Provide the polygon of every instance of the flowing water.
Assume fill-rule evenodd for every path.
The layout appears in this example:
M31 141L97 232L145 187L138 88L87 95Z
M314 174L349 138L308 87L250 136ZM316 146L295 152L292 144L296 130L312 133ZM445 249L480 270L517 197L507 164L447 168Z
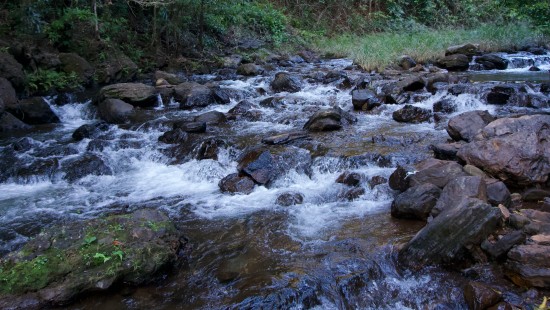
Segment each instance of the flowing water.
M170 121L213 111L227 112L238 103L215 105L192 111L178 110L176 102L167 102L150 111L144 111L144 121L134 126L111 126L97 138L74 142L71 135L80 125L98 122L95 109L90 100L52 107L62 122L58 126L40 128L24 137L5 137L0 140L0 150L3 160L2 169L12 171L0 184L0 255L15 250L42 228L63 221L79 220L146 207L165 209L193 246L187 263L147 286L136 288L126 288L77 301L70 309L196 309L257 309L333 309L352 308L375 309L465 308L461 289L466 280L460 274L431 268L415 273L399 268L395 261L395 248L407 241L423 226L422 222L397 220L390 217L389 208L395 193L385 183L371 188L366 181L375 176L388 177L398 164L411 164L432 155L428 145L446 141L445 123L401 124L391 120L391 113L404 105L388 105L377 115L354 113L359 121L337 132L311 134L310 139L284 147L270 147L275 152L290 152L297 163L267 187L257 186L250 195L232 195L221 193L217 184L224 176L236 172L236 159L246 147L260 144L263 137L302 128L310 115L319 108L338 106L347 111L352 111L350 90L340 90L337 83L321 83L308 79L301 92L275 94L285 98L280 105L256 108L259 112L256 119L233 121L226 125L209 127L203 138L213 137L226 141L216 159L195 160L190 156L174 156L173 147L157 141L169 128ZM548 80L549 56L534 57L521 54L515 58L529 58L542 69L544 73L530 73L526 68L533 63L526 60L523 68L517 60L512 69L501 72L468 73L472 81L503 81ZM450 116L471 110L483 109L498 114L497 107L485 104L481 94L469 93L453 96L443 91L435 94L420 94L413 105L431 109L434 102L450 97L458 104L458 111ZM90 175L68 182L63 168L75 159L89 155L99 156L109 169L107 175ZM261 94L269 88L269 76L219 82L221 87L245 91L249 100L256 104L274 94ZM359 172L363 177L364 194L351 201L342 196L348 187L334 182L343 171ZM342 71L352 64L346 60L333 60L314 65L304 64L285 69L307 76L315 72ZM288 191L301 193L305 199L302 204L286 207L275 204L279 195ZM210 80L216 76L198 76L194 79Z

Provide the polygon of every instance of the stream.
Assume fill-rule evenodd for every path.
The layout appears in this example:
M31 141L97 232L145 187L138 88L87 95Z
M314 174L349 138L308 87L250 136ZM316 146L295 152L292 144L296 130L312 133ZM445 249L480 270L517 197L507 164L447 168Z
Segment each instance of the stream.
M0 257L18 248L43 228L64 221L76 221L148 207L164 210L189 240L192 248L185 264L145 286L120 289L79 299L66 309L439 309L467 309L461 289L469 279L465 274L432 267L415 272L398 267L394 250L409 240L426 223L391 218L389 210L395 193L386 183L374 186L368 184L373 177L388 178L398 164L413 164L432 155L430 145L447 141L446 122L450 117L470 110L485 110L500 116L526 112L526 108L488 105L481 90L452 95L445 89L433 93L421 92L413 94L409 104L429 109L440 100L453 99L458 110L445 116L443 121L412 124L394 122L391 115L404 104L387 105L377 114L353 112L350 90L341 88L341 79L322 83L315 77L332 72L344 72L349 77L365 76L376 89L388 81L357 70L348 59L335 59L313 64L301 63L275 70L263 76L221 80L215 75L192 76L192 80L218 83L220 87L240 91L257 107L254 118L240 119L218 126L210 126L192 142L218 138L224 142L218 151L217 159L195 159L192 152L180 154L173 146L157 141L170 127L170 121L188 118L211 111L226 113L239 102L223 105L216 104L194 110L179 110L177 102L160 100L157 108L142 111L143 121L121 126L111 125L98 137L75 142L71 136L78 127L100 120L90 98L76 99L66 105L57 105L49 98L51 107L62 121L55 126L44 126L20 136L0 136L1 170L11 172L0 177ZM248 147L260 145L263 137L299 130L317 109L339 107L357 117L357 122L338 131L309 134L309 138L283 146L265 146L277 154L288 154L290 168L266 187L258 185L249 195L221 193L217 183L224 177L236 171L238 156ZM505 56L512 65L505 71L469 71L456 76L472 81L472 89L482 89L501 82L522 82L530 93L538 93L537 83L550 81L550 55L537 56L522 53ZM67 179L65 166L82 157L93 155L101 158L109 170L103 175L90 174L81 178ZM269 83L277 71L288 71L303 78L304 87L297 93L271 93ZM363 193L351 201L344 196L348 186L334 182L345 170L361 174ZM521 298L522 293L499 279L488 268L478 276L507 292L508 299ZM301 193L304 203L285 207L276 203L278 196L288 192ZM272 96L279 98L276 105L259 104ZM542 72L527 71L532 64L538 66ZM550 113L548 107L536 111Z

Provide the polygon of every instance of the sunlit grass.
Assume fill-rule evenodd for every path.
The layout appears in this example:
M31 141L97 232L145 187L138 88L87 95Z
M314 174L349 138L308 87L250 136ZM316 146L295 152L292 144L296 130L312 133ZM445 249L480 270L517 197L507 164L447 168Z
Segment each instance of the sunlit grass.
M409 55L417 61L423 63L434 60L444 55L445 49L450 46L467 43L479 44L481 51L498 51L533 43L540 43L545 39L542 35L526 25L482 25L475 29L461 29L427 30L392 33L380 33L364 35L356 35L344 34L333 38L321 37L315 38L312 42L318 52L343 57L348 57L352 59L359 65L368 70L383 69L394 62L401 55Z

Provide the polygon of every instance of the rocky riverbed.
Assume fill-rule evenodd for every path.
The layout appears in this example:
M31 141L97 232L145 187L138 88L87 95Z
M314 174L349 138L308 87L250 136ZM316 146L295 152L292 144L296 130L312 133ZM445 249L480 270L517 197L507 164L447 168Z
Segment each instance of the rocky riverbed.
M205 76L157 71L150 81L110 84L89 95L18 98L13 78L0 78L2 88L0 162L0 305L5 308L32 308L66 306L77 309L108 308L358 308L497 309L528 308L541 303L549 287L550 151L550 54L540 49L509 53L483 54L473 44L450 48L447 55L434 64L418 65L404 56L397 67L380 73L365 72L346 59L321 59L310 53L289 57L276 56L254 63L234 63Z

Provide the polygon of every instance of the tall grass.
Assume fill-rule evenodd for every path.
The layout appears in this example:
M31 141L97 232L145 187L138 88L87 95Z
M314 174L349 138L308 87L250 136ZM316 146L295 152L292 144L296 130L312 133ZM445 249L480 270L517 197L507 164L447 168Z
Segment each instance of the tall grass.
M533 43L541 43L545 39L542 34L524 24L516 24L514 25L481 25L474 29L449 29L435 30L429 29L406 32L394 32L359 35L345 34L331 38L323 37L317 37L311 42L318 52L343 57L348 57L352 59L359 65L368 70L380 70L395 62L400 55L408 55L412 57L418 62L426 63L444 55L445 49L450 46L467 43L479 44L481 51L498 51Z

